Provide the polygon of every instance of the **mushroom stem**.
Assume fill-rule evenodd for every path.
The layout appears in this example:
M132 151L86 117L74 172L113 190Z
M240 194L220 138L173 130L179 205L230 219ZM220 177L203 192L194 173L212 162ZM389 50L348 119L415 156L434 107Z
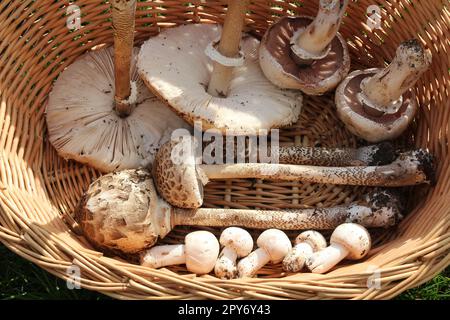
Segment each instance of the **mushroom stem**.
M235 58L239 53L239 47L242 35L242 31L244 26L244 21L246 10L250 0L229 0L227 12L218 48L219 53L226 57ZM223 65L216 61L214 63L211 78L208 87L208 93L214 96L223 97L227 96L231 79L232 79L233 67Z
M236 251L229 247L224 247L221 252L215 266L215 271L216 275L220 274L222 278L226 279L230 279L235 278L237 272L236 261L238 256Z
M115 102L115 110L121 118L130 115L132 106L129 100L131 93L131 63L134 38L135 17L136 5L136 0L121 1L119 0L112 0L112 24L114 32L114 65L115 87L115 94L114 98Z
M313 55L319 55L324 52L324 51L334 38L339 28L341 20L348 4L348 0L320 0L319 12L311 24L309 24L307 28L299 34L295 42L298 47Z
M388 67L382 69L373 76L367 78L361 83L362 95L361 100L370 107L384 112L391 113L397 112L402 103L394 103L401 97L404 92L413 86L422 74L429 66L431 62L431 53L423 48L418 40L414 39L403 42L397 49L395 57Z
M344 185L354 185L375 186L396 187L412 185L429 182L432 178L432 171L431 173L432 163L429 154L421 150L402 154L391 164L380 166L325 167L317 166L277 164L257 163L230 164L218 165L208 165L202 164L198 166L197 170L200 170L209 179L237 179L252 178L291 181L296 181L300 180L305 182Z
M248 256L241 260L247 263L238 263L239 276L240 278L247 277L253 277L259 269L260 270L263 266L269 263L271 259L269 253L265 249L261 248L257 248L255 251L251 252Z
M186 259L185 244L178 244L176 245L166 245L156 246L147 251L142 255L141 260L141 264L148 267L155 268L159 268L167 266L186 264Z
M326 272L332 268L341 261L348 255L349 251L342 245L338 243L334 243L326 248L314 254L314 259L308 259L306 263L310 271L314 273L322 273Z

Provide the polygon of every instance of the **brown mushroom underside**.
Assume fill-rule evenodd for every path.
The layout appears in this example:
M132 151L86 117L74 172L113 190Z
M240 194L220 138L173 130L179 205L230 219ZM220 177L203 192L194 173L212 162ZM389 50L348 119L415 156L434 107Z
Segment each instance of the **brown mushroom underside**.
M311 23L313 19L308 17L285 17L280 19L278 23L272 25L268 31L266 47L270 54L282 65L285 72L290 74L306 85L315 86L315 84L332 76L337 71L343 67L343 62L344 50L337 36L331 41L331 48L329 53L325 58L314 61L311 65L303 66L298 65L291 57L291 46L290 44L291 38L298 29L305 28ZM271 33L280 36L272 36Z

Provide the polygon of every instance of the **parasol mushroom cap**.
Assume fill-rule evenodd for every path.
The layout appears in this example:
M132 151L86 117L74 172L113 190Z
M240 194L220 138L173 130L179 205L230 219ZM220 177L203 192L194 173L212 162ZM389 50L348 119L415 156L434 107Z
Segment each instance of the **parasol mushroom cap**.
M338 226L334 231L331 236L330 241L331 244L337 244L342 246L348 251L346 259L353 260L357 260L362 258L367 255L371 247L371 238L369 233L366 228L358 224L352 223L345 223Z
M192 125L196 121L201 121L203 130L214 128L230 134L243 134L261 129L270 129L289 125L297 121L302 103L302 97L300 92L281 90L267 80L261 70L258 61L259 40L249 36L244 36L241 45L242 54L245 58L242 65L234 68L234 76L231 82L227 97L215 97L206 92L213 67L213 62L205 53L205 49L218 39L221 33L221 26L202 24L191 24L165 30L145 42L141 49L138 60L138 69L141 77L150 89L164 101L179 115Z
M324 54L316 59L309 65L299 65L291 53L292 40L299 32L303 30L313 21L313 17L303 16L298 16L294 17L282 17L275 23L268 28L262 40L259 55L259 59L261 67L266 77L273 83L281 88L300 90L309 95L320 95L336 87L348 73L350 69L350 58L346 42L340 33L337 33Z
M60 76L56 82L50 94L46 110L46 118L50 141L60 155L67 159L71 159L88 164L103 172L110 172L116 170L144 167L151 163L158 148L169 139L172 131L178 128L190 128L186 123L149 92L137 73L136 64L138 49L134 48L131 70L131 94L128 100L132 105L132 111L129 116L122 118L115 111L114 94L115 90L114 71L114 52L112 48L107 48L96 51L88 52L68 67Z
M189 271L198 274L207 274L213 270L219 254L220 246L216 237L211 232L200 230L202 231L195 231L188 234L185 238L186 266Z

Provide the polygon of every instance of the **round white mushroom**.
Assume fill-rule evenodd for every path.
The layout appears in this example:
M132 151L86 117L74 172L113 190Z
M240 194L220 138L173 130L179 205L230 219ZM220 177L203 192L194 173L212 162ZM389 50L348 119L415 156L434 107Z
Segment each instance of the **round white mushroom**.
M303 267L307 258L315 252L326 248L327 244L325 239L322 234L316 231L310 230L301 233L296 237L294 246L292 249L284 259L282 264L283 270L291 272L299 272Z

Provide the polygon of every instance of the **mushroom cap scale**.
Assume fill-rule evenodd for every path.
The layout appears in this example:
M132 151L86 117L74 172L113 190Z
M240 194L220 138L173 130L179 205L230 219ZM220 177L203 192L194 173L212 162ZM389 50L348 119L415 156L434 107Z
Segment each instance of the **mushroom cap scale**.
M336 87L341 80L347 75L350 69L350 58L345 40L342 36L338 33L331 43L329 53L324 58L314 61L310 66L299 66L291 56L291 39L295 32L311 23L313 18L305 16L299 16L295 17L281 17L278 22L270 26L263 37L259 54L260 65L267 78L273 83L282 88L294 89L298 89L310 95L320 95Z
M331 244L336 243L344 247L348 252L346 259L357 260L362 258L367 255L371 247L371 238L369 233L366 228L358 224L352 223L345 223L338 226L334 231L331 236L330 241Z
M415 97L414 90L411 89L405 92L402 97L403 101L397 112L390 114L379 115L376 111L367 106L363 106L359 101L357 96L361 91L361 82L366 78L375 74L382 69L372 68L361 71L359 70L350 73L346 79L342 81L336 90L335 101L339 118L345 123L347 128L354 134L370 142L378 142L393 139L397 137L408 127L415 115L417 108L417 103Z
M216 237L211 232L200 230L202 231L195 231L188 234L185 238L186 268L190 271L197 274L205 274L211 272L214 267L219 254L220 246Z
M281 262L288 253L292 248L292 244L287 236L283 231L276 229L268 229L261 233L257 240L257 247L264 249L270 258L270 262L274 264Z
M252 238L250 234L244 229L236 227L229 227L222 232L219 240L221 245L224 247L228 247L234 250L238 257L244 257L248 255L252 251L254 243Z
M68 67L59 77L50 93L46 111L46 118L50 141L62 157L86 163L103 172L148 166L153 160L154 155L161 144L168 140L172 131L177 128L190 128L187 124L150 93L138 76L136 65L137 49L135 49L131 67L132 93L129 99L133 106L133 112L128 116L121 119L114 108L114 93L115 89L114 74L114 52L112 47L96 51L88 52Z
M277 88L265 78L259 66L257 54L260 42L251 36L244 36L240 46L245 58L243 66L235 67L227 97L214 97L206 92L214 62L205 55L204 50L212 42L219 38L221 31L219 26L209 24L192 24L164 30L156 36L151 38L144 43L141 49L138 60L138 67L141 77L149 88L190 124L201 120L203 130L214 128L232 134L245 134L256 130L276 128L289 125L297 121L302 101L301 93Z

